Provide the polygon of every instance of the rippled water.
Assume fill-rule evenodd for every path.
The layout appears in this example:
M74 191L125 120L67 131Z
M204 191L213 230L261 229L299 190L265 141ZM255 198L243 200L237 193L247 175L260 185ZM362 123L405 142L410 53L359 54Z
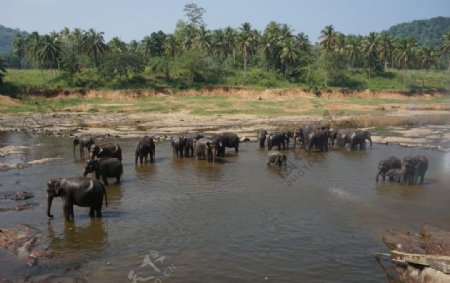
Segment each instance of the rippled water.
M225 158L214 164L189 158L174 160L168 143L157 144L156 164L135 167L133 151L137 140L115 140L122 146L124 154L124 175L122 184L107 186L108 204L102 219L89 219L87 208L75 207L75 223L64 223L60 199L54 199L52 211L55 216L52 220L47 219L45 192L47 180L51 178L76 176L82 173L84 161L74 157L70 139L19 134L0 134L0 145L19 145L30 146L23 156L11 156L0 159L0 162L15 162L50 157L64 157L59 161L0 173L0 191L26 190L35 193L33 201L41 203L30 210L4 212L0 214L0 227L16 227L17 223L27 224L40 230L46 237L56 257L35 267L28 267L21 261L10 256L0 259L1 277L15 280L27 276L42 278L48 274L97 282L132 282L132 275L152 282L384 282L387 278L373 257L375 253L386 250L380 238L387 229L402 228L417 231L423 223L435 224L449 230L450 200L450 154L441 152L376 144L365 152L333 151L324 154L290 150L285 151L289 160L287 169L269 168L265 165L266 152L253 143L242 144L238 155L229 149ZM375 183L377 162L392 155L401 156L423 154L429 158L431 164L423 186L403 187L397 184Z

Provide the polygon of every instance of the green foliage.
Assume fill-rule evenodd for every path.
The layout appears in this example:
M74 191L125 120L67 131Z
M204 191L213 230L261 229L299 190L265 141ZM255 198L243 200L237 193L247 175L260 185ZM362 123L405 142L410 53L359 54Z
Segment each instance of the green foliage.
M442 36L446 33L450 31L450 17L436 17L431 19L423 20L416 20L409 23L404 23L393 26L386 31L394 37L403 38L412 38L416 40L419 45L437 46L440 42Z
M138 74L144 71L145 66L141 59L137 54L125 51L121 52L109 52L103 57L98 71L100 76L105 79L109 80L119 78L125 79L129 76L133 74Z
M2 57L0 57L0 85L4 84L3 83L3 78L6 74L7 70L6 72L6 64Z

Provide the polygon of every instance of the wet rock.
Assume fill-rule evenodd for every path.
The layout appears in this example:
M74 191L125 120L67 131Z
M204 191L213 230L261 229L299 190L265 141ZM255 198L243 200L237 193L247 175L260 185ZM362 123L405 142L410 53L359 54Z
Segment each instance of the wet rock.
M443 256L450 256L450 232L430 225L423 225L419 233L415 233L408 231L391 230L383 235L383 241L389 249L407 253ZM450 274L446 274L433 268L429 267L411 264L402 264L396 263L394 267L397 273L399 282L450 282Z
M26 199L33 198L34 196L32 193L24 191L19 191L15 192L0 192L0 199L20 200L24 200Z

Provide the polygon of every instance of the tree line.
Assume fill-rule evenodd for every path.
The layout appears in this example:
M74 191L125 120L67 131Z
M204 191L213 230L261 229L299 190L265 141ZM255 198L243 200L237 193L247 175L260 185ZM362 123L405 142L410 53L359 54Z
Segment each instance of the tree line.
M346 73L356 69L364 70L369 78L391 68L402 70L413 69L429 70L450 68L450 31L443 35L438 46L419 46L413 38L394 38L388 32L379 33L373 32L366 36L346 35L335 30L333 25L325 26L321 31L319 44L313 44L304 33L296 33L289 25L275 22L270 22L263 31L256 30L247 21L237 28L228 27L221 29L209 30L203 22L204 9L194 4L187 4L184 10L187 19L178 21L174 32L167 34L161 31L154 32L139 41L134 40L127 43L116 36L106 43L103 33L92 29L86 30L65 28L61 31L42 35L36 32L26 35L17 32L13 42L13 53L15 60L9 62L9 67L26 68L57 69L70 76L82 72L87 69L94 69L102 79L117 79L142 78L145 71L149 72L159 79L167 81L184 80L185 84L219 82L225 72L239 72L245 77L250 67L276 73L289 82L304 83L313 86L338 86L346 84ZM5 71L5 61L0 67L0 75Z

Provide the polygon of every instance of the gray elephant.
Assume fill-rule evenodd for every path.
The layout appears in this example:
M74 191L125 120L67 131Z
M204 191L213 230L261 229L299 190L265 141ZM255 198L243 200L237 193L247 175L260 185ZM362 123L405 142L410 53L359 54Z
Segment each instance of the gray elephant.
M289 141L290 137L288 132L276 132L269 134L267 138L267 144L269 152L273 147L277 146L279 151L280 149L281 151L281 147L284 149L288 148Z
M380 175L382 176L382 180L385 181L385 178L388 172L392 169L401 169L402 167L402 163L400 159L394 156L392 156L388 158L388 159L380 161L378 165L378 172L376 178L376 182L378 182L378 179Z
M423 184L425 174L428 169L428 159L424 156L420 155L415 157L405 157L403 160L402 169L401 184L414 185L416 184L420 177L420 184Z
M84 136L80 138L79 137L75 137L73 141L73 146L74 154L75 156L75 148L78 144L79 145L80 155L81 158L84 154L84 148L86 147L88 151L93 144L95 144L94 138L92 137Z
M183 136L176 136L171 140L171 144L173 153L173 156L179 157L183 157L183 156L185 152L185 148L187 140L187 137Z
M52 179L47 182L47 198L48 202L47 209L47 214L49 218L54 216L50 213L52 202L54 197L62 197L63 201L63 211L66 220L70 221L74 219L73 205L77 205L81 207L90 207L89 217L102 217L103 196L104 197L107 205L107 199L105 187L99 180L83 177L75 177L69 178Z
M234 148L236 153L239 151L239 146L240 140L237 134L229 132L224 132L219 135L216 141L217 147L217 155L221 157L225 157L225 148Z
M150 156L150 162L153 163L155 159L155 151L156 147L154 141L152 137L145 136L139 141L135 151L135 163L136 165L139 158L141 165L145 159L145 162L149 161L148 160L148 156Z
M283 154L278 151L269 151L267 155L267 165L270 166L270 164L274 164L280 167L284 164L284 167L287 167L287 159L286 155Z
M118 184L120 183L120 179L123 172L123 167L121 162L118 158L110 157L104 157L97 159L88 161L84 172L84 176L90 173L95 172L95 178L98 179L102 178L104 185L108 185L107 178L116 178Z
M91 145L90 150L90 155L89 159L91 160L95 158L95 157L99 158L104 157L114 157L120 159L118 160L122 160L122 153L121 149L119 145L115 143L105 143L107 144L95 145L96 144Z
M337 145L340 149L344 149L347 143L350 144L351 140L351 135L353 134L353 130L349 129L339 129L337 133Z
M350 137L350 145L352 150L356 150L359 147L360 150L365 150L366 140L369 140L371 148L372 146L371 134L369 131L361 130L357 130L353 132Z
M402 170L400 169L390 169L386 174L386 176L388 176L389 181L396 182L398 183L401 182L401 176Z
M316 129L309 133L309 134L306 138L306 150L310 152L313 147L315 148L322 152L323 151L328 151L328 141L329 133L327 129Z
M265 147L265 143L267 134L267 131L263 129L260 129L257 133L257 137L258 143L260 148L264 148Z
M329 147L333 147L335 142L337 139L338 134L338 130L336 129L331 129L329 132Z
M189 134L186 136L184 148L184 156L186 157L190 157L194 155L194 150L195 144L197 141L199 139L203 137L204 137L204 135L199 133L195 134Z
M294 146L294 150L296 147L297 141L299 144L299 146L303 144L304 146L305 142L305 138L304 129L302 128L298 128L294 130L293 134Z
M194 149L194 155L195 155L197 159L204 159L209 161L207 162L215 162L216 148L216 144L212 139L208 138L199 138L195 144Z

